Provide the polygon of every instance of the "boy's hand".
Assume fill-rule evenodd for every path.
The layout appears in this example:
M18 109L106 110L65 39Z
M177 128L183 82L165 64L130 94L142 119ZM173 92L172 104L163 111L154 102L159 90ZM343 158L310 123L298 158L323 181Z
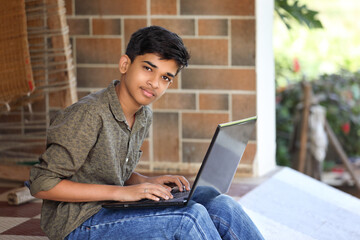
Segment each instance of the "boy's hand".
M122 188L127 192L121 194L121 193L117 194L117 197L121 197L114 200L123 201L137 201L143 199L150 199L155 201L159 201L161 199L159 198L166 199L170 199L174 197L170 194L171 188L167 187L165 187L159 184L148 183L144 183L140 184L126 186Z
M149 177L143 176L137 173L133 173L132 177L127 182L128 186L118 188L115 193L113 200L118 201L137 201L143 199L150 199L159 202L160 198L165 199L169 199L173 198L172 194L170 193L172 189L169 185L173 185L178 187L180 191L186 190L189 191L190 189L190 185L188 181L185 177L177 175L166 175L154 177Z
M190 185L188 181L185 177L177 175L162 175L164 176L150 177L147 179L147 183L148 182L162 185L163 186L171 191L171 187L170 189L169 185L175 185L180 189L178 190L182 191L186 189L188 192L190 189Z

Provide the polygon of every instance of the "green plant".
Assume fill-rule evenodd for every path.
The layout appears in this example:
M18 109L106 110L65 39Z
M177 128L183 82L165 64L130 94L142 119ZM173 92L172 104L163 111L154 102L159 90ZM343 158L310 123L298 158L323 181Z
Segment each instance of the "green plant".
M293 122L296 111L296 106L301 100L301 88L300 84L291 84L288 88L277 91L276 96L276 141L277 145L276 150L276 157L277 165L284 166L291 166L291 155L288 148L290 143L293 131Z
M322 75L313 85L314 92L319 96L320 104L326 107L327 111L327 119L341 143L344 149L349 156L360 156L360 85L360 72L351 73L351 72L343 70L340 74Z
M326 107L327 112L326 116L329 123L348 156L360 156L360 72L353 73L348 71L342 70L339 74L322 75L310 82L313 90L314 96L322 106ZM296 107L302 100L302 89L300 83L295 83L282 90L278 90L276 94L276 109L277 153L277 165L291 166L291 155L288 149L289 142L293 131L293 120L295 115ZM329 161L331 159L325 159Z
M301 25L305 25L309 28L323 28L321 21L317 19L317 16L318 12L310 9L305 5L301 5L298 0L293 1L283 0L275 0L275 12L277 13L288 29L291 29L291 25L293 21L295 21Z

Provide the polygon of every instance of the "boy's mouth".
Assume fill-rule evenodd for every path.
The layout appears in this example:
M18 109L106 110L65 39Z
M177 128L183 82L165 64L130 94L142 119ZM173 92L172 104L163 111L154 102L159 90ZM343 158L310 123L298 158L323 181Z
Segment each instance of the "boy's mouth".
M148 97L154 97L155 96L155 92L151 90L144 88L141 87L141 89L144 95Z

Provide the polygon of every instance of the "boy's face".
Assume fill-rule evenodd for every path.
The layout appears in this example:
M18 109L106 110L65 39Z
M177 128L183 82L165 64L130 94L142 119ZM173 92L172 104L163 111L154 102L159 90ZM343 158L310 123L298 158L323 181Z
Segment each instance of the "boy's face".
M139 107L150 104L160 98L165 92L174 79L178 69L177 63L173 60L167 60L161 59L157 54L147 53L149 54L140 55L135 58L133 62L125 55L121 57L119 64L119 69L122 74L121 93L127 95L127 100L130 100L134 104ZM120 96L121 98L126 96Z

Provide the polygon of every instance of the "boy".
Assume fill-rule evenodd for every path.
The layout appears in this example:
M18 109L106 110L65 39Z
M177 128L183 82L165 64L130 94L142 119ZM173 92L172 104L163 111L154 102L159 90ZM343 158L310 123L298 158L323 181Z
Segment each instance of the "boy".
M146 209L132 210L116 210L100 208L102 203L109 200L122 201L140 200L145 198L155 200L172 198L168 184L176 184L180 189L190 190L189 182L182 176L169 175L156 177L146 177L133 171L141 155L140 147L148 132L152 119L152 113L148 105L162 96L180 70L187 65L189 55L181 39L176 34L156 25L138 30L131 37L125 55L121 56L119 63L119 69L122 75L120 81L113 81L108 88L85 97L56 116L48 130L47 150L40 158L40 162L32 169L30 178L31 192L35 197L44 199L41 220L41 226L50 239L137 239L146 238L169 239L218 239L222 237L232 239L262 239L261 235L251 221L238 204L230 198L217 193L197 191L189 205L183 208ZM209 197L211 201L205 201Z

